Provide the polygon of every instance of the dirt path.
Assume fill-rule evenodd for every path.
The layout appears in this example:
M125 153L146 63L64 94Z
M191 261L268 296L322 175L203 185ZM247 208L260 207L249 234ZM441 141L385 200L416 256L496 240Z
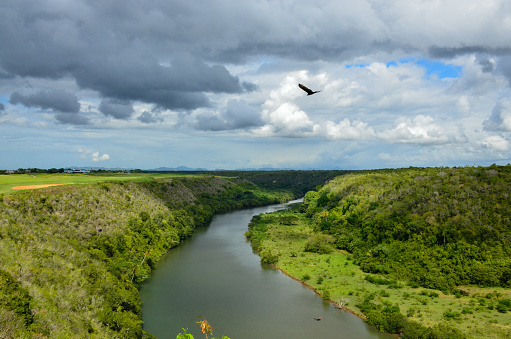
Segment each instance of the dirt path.
M49 187L54 186L63 185L74 184L72 183L67 183L65 184L50 184L36 185L20 186L12 187L12 189L16 190L33 189Z

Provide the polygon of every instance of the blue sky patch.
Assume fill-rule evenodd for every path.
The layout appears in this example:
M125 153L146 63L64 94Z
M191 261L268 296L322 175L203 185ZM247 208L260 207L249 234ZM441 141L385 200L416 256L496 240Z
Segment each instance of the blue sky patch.
M352 68L361 68L369 66L371 64L348 64L344 67L347 69Z
M448 78L456 78L460 75L462 68L461 66L455 66L451 64L447 64L440 61L436 61L424 59L412 58L401 58L398 62L394 61L387 62L387 67L394 67L400 64L412 63L422 67L426 69L426 76L430 77L433 75L437 75L439 79Z
M438 76L440 79L447 78L457 78L461 72L462 68L461 66L455 66L451 64L446 64L438 61L434 61L423 59L421 59L414 63L423 67L427 69L427 75L430 76L434 74Z

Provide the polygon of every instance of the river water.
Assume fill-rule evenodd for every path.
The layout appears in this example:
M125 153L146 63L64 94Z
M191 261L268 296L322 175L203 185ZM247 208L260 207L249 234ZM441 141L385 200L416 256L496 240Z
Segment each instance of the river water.
M143 305L143 328L161 339L174 338L185 328L197 339L204 338L196 322L205 318L213 327L213 335L220 338L224 335L232 339L275 339L364 338L392 338L363 323L361 319L348 312L339 310L323 300L313 292L269 265L261 264L259 256L253 252L243 233L247 230L249 222L254 215L282 209L284 204L243 210L215 216L210 225L196 230L193 236L172 250L158 262L156 269L140 289ZM322 317L322 321L314 321L315 317Z

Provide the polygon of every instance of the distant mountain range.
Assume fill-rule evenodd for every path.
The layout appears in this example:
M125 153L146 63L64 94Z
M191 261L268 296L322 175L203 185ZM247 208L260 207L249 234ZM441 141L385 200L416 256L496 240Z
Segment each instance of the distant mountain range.
M204 168L191 168L184 166L177 166L179 167L172 168L166 167L162 167L151 169L144 170L147 171L167 172L178 171L208 171L208 169Z

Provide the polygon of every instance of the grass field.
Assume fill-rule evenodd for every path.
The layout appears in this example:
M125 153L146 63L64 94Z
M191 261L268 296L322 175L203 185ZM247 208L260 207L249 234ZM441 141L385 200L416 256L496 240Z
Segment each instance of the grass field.
M279 256L276 266L285 273L313 289L319 294L338 304L343 304L355 313L361 315L361 310L356 306L366 300L370 300L374 303L384 305L398 305L402 314L429 327L443 322L460 330L470 338L511 338L511 312L501 313L497 309L498 300L511 298L511 289L495 288L459 287L469 295L459 295L445 294L437 290L411 287L401 280L389 285L379 284L366 280L367 275L389 281L389 277L364 273L352 260L350 254L340 251L335 251L330 254L319 254L304 251L305 243L314 234L306 220L294 219L294 223L280 221L284 219L275 218L267 227L266 233L270 235L269 239L263 241L263 251L269 251ZM289 212L278 212L283 218ZM377 278L372 280L378 282Z
M165 180L181 176L199 176L195 174L191 175L179 173L174 174L170 173L161 174L151 173L119 173L95 174L24 174L0 175L0 194L11 194L28 189L33 189L42 188L41 184L46 186L50 185L77 184L92 183L110 181L137 180L135 181L160 180Z

